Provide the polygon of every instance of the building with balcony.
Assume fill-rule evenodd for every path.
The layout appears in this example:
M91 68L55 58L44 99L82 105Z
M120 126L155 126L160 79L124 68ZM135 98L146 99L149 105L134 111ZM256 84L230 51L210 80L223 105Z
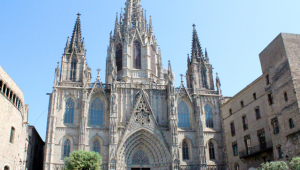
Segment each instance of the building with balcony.
M225 144L225 151L227 158L227 165L229 169L234 170L257 168L261 163L273 160L272 142L268 124L268 115L266 102L268 101L264 91L264 80L262 75L250 84L234 96L225 102L221 107L223 119Z

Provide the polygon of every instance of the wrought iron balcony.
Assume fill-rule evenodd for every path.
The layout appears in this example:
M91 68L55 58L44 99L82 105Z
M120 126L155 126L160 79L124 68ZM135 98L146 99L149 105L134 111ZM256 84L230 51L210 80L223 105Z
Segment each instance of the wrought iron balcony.
M258 145L251 147L248 148L248 150L244 150L240 152L239 153L239 157L242 158L250 157L257 154L267 151L272 149L273 146L272 141L267 141L266 143Z

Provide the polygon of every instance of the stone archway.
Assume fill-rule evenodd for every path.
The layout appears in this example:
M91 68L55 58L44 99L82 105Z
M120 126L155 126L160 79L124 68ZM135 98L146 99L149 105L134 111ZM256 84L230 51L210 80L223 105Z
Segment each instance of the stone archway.
M132 134L119 146L118 157L117 169L123 170L127 169L128 170L132 170L132 168L138 168L156 170L162 170L169 169L171 160L171 155L167 148L160 139L148 130L144 129L137 131ZM139 165L136 164L133 158L137 152L143 152L145 159L149 162L144 162Z

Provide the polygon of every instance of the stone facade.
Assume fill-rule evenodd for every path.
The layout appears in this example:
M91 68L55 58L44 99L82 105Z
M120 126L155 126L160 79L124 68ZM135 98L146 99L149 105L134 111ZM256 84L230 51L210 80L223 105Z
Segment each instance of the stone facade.
M28 117L28 105L24 105L24 98L23 93L17 85L11 78L3 69L0 65L0 122L1 120L0 129L1 134L0 137L0 169L17 170L25 168L26 156L27 133Z
M50 96L44 165L44 169L48 170L59 169L63 167L63 158L75 150L84 150L100 152L103 162L102 169L120 170L137 168L166 170L167 169L221 169L224 165L224 159L222 133L222 120L220 107L222 97L219 77L216 78L216 89L215 91L212 69L207 52L203 53L194 24L193 35L192 53L187 62L188 68L186 77L187 85L182 82L179 87L175 88L174 83L174 74L169 61L167 70L163 68L161 53L154 35L152 21L147 22L146 12L141 9L140 0L127 0L125 10L121 11L121 15L116 17L115 30L111 33L106 62L106 77L105 84L101 82L98 69L98 75L95 81L91 83L91 69L87 66L84 40L81 36L80 14L78 14L71 40L68 39L62 59L61 65L56 66L53 90Z
M257 168L262 163L273 160L272 143L268 122L268 109L266 104L267 98L264 89L265 82L262 76L261 76L254 81L234 96L225 102L221 107L223 119L224 129L225 144L228 168L232 170Z
M300 89L300 81L299 79L300 75L299 71L300 57L300 35L281 33L259 54L264 80L264 89L268 99L268 107L269 123L273 145L274 156L275 160L282 160L286 161L290 160L294 157L300 155L300 125L297 123L300 119L299 109Z
M34 126L28 126L28 140L27 155L26 170L41 170L43 169L44 147L45 143L40 136Z

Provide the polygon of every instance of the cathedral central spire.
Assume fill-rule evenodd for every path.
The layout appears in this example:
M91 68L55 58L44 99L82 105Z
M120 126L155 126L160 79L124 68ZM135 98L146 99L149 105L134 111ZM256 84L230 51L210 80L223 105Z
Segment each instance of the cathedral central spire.
M80 18L81 14L79 13L76 15L78 16L76 20L72 36L71 40L70 49L73 50L77 49L77 52L82 52L84 51L83 46L83 44L81 36L81 23Z
M193 31L192 46L192 52L191 57L194 58L196 57L197 58L201 57L202 59L203 55L203 54L200 42L198 36L197 32L195 27L197 26L195 24L191 25L193 26Z

